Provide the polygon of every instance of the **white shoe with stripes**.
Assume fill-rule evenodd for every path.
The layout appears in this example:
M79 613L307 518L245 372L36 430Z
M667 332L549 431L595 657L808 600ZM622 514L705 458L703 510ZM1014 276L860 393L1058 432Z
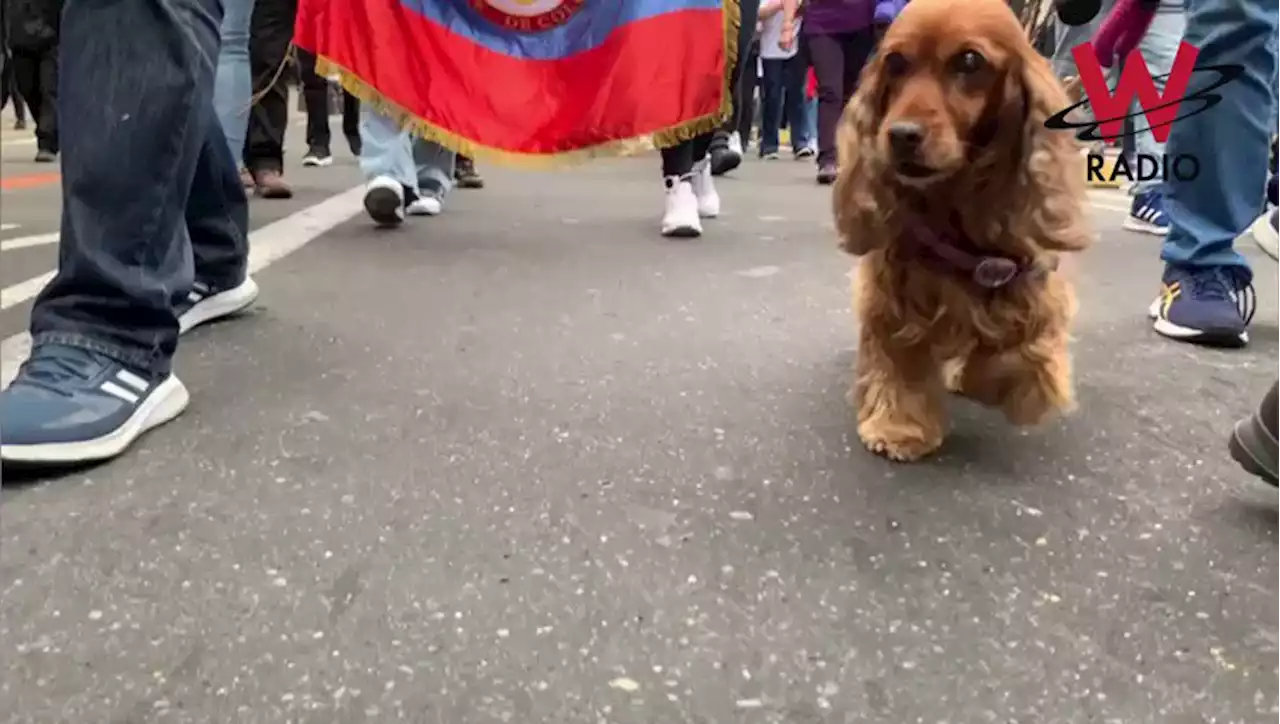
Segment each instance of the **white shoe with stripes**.
M34 465L72 465L109 459L122 453L142 434L177 417L187 406L190 394L174 374L151 378L91 349L56 343L39 344L9 387L0 393L0 457L4 462Z
M251 277L247 276L239 285L228 289L215 289L204 283L198 281L194 283L184 303L176 310L179 322L180 334L184 334L198 326L222 318L237 314L249 308L258 298L259 288Z

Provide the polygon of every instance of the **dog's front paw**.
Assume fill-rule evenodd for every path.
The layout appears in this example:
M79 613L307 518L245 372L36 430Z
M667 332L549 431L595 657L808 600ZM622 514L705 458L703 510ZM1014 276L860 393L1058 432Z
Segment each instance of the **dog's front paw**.
M889 426L870 422L865 422L859 425L858 434L863 443L870 452L897 462L915 462L935 452L943 443L943 435L939 432L930 431L910 426L898 425Z

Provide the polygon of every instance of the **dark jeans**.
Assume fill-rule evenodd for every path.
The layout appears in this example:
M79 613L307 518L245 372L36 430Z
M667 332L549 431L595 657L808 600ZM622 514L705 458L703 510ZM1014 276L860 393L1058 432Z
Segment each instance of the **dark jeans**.
M874 49L876 40L874 31L870 28L854 33L804 36L803 48L807 65L813 66L818 87L818 165L836 164L835 136L839 120L845 106L855 92L861 71Z
M331 144L331 134L329 122L331 90L332 86L330 82L316 73L316 58L314 54L299 48L296 52L299 60L299 67L307 116L307 130L306 141L309 148L329 151ZM343 134L349 141L356 138L355 145L359 145L359 100L345 91L342 91L343 101Z
M16 122L25 123L27 112L26 105L24 101L13 77L12 63L0 58L0 63L3 63L3 68L0 72L0 109L3 109L8 102L12 101Z
M255 172L270 170L283 171L283 147L288 121L288 81L291 75L284 66L292 41L294 24L297 8L297 0L256 0L251 20L250 43L250 65L256 102L251 110L248 121L244 161L247 168Z
M173 308L189 294L195 277L215 288L235 287L247 274L247 200L211 102L222 9L221 0L131 0L127 2L67 0L62 21L59 91L63 129L61 234L58 273L36 300L30 320L34 346L54 342L89 348L156 375L167 372L178 340L178 322Z
M791 143L793 150L799 152L813 140L806 137L808 130L808 108L805 95L807 65L804 58L798 54L788 59L763 59L763 75L760 155L779 151L779 130L785 120L791 131Z
M16 88L29 107L36 126L37 148L57 153L59 149L59 137L57 103L58 95L58 46L52 46L46 49L35 51L13 49L12 54L13 76Z
M760 0L741 0L740 7L741 22L738 41L740 50L738 62L731 74L730 85L733 96L733 113L720 131L705 134L662 151L663 176L681 176L689 173L695 163L705 157L717 135L723 135L723 128L737 129L743 122L744 115L749 128L752 109L742 102L741 81L744 67L750 58L760 4ZM753 92L755 72L753 67L750 74Z

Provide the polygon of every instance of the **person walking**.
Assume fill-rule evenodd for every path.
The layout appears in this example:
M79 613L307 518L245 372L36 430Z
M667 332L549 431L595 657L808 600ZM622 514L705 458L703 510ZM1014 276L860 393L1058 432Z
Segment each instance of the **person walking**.
M377 225L384 228L399 226L407 216L433 216L442 212L445 198L455 184L455 154L433 142L414 137L410 130L403 128L391 117L366 105L361 108L359 129L364 151L360 156L360 168L366 180L365 210Z
M1183 0L1155 0L1159 4L1136 48L1146 64L1157 90L1163 95L1167 76L1172 70L1186 27L1186 10ZM1129 230L1160 236L1169 233L1169 222L1165 207L1165 188L1161 178L1163 174L1157 173L1152 179L1135 181L1128 189L1132 198L1130 211L1122 226ZM1064 79L1079 76L1072 53L1075 47L1091 41L1106 18L1116 8L1117 0L1102 0L1101 10L1096 18L1086 25L1073 26L1057 23L1056 42L1052 60L1057 74ZM1131 144L1122 153L1126 156L1153 159L1164 158L1166 145L1157 140L1151 131L1143 130L1124 139ZM1121 63L1116 63L1108 76L1108 84L1113 88L1118 81ZM1129 111L1134 114L1141 114L1143 110L1136 96ZM1105 153L1104 144L1098 144L1089 150L1095 154ZM1130 168L1138 168L1132 162Z
M1252 284L1253 270L1235 247L1236 240L1257 218L1268 179L1267 147L1276 131L1277 86L1277 34L1280 24L1276 5L1269 0L1187 0L1185 41L1198 49L1198 67L1239 65L1241 76L1214 91L1222 101L1204 113L1183 116L1171 126L1166 153L1171 157L1187 155L1197 159L1200 173L1190 180L1173 176L1163 183L1168 229L1160 255L1165 264L1158 295L1147 310L1155 331L1169 339L1212 346L1239 347L1246 345L1255 296ZM1212 73L1194 73L1186 95L1194 95L1216 78Z
M307 118L306 142L309 149L302 160L303 166L314 167L328 166L332 164L330 116L334 86L328 79L319 75L316 70L317 60L315 55L298 47L297 50L302 89ZM361 156L362 144L360 134L360 104L358 99L344 90L340 90L342 98L342 128L349 147L355 156Z
M796 159L812 158L816 153L814 140L809 135L810 123L805 89L807 68L794 43L787 49L781 48L781 34L784 20L781 0L765 0L761 7L761 26L760 54L763 71L761 102L761 137L759 146L761 158L769 159L777 157L779 149L779 130L784 119L790 129L792 152Z
M30 319L31 353L0 397L0 459L7 463L66 465L109 459L126 450L141 434L176 417L188 406L189 392L171 369L180 334L202 323L239 312L253 303L259 290L248 274L247 200L212 102L223 0L135 0L128 2L65 0L58 59L62 129L62 210L57 273L35 300Z
M714 186L710 153L716 132L708 132L661 150L661 164L665 193L664 211L660 226L662 236L687 238L698 237L702 232L701 219L717 217L720 211L720 198ZM733 112L721 128L737 128L741 122L740 114L748 111L739 92L742 73L755 71L744 66L749 59L741 53L737 64L731 71L729 80L732 96ZM759 0L741 0L738 45L740 49L749 48L754 38L759 8ZM792 5L787 16L794 16L794 0L788 0ZM713 38L708 42L723 42L724 38ZM783 32L792 32L789 27Z
M63 0L2 0L8 4L5 15L7 42L10 50L14 85L30 110L36 127L37 152L34 161L42 163L51 163L57 160L59 149L59 137L57 101L58 91L58 54Z
M256 185L243 163L248 120L253 101L253 82L250 64L249 42L254 0L224 0L224 12L221 28L221 44L218 55L213 100L216 113L232 155L240 169L242 183L246 189L253 189Z
M297 0L256 0L252 12L249 42L249 55L253 84L253 94L256 99L248 119L246 143L243 153L245 165L257 194L268 199L292 199L292 187L284 180L284 147L288 121L288 89L286 67L293 36L293 28L297 11Z
M876 47L876 0L811 0L806 5L801 32L805 64L813 66L818 86L817 153L817 181L825 186L835 182L837 167L836 131L843 109L855 92L861 70Z

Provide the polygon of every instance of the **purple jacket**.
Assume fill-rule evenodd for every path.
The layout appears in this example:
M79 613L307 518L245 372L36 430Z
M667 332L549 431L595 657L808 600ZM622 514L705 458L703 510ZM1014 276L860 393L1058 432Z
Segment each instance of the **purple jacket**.
M909 0L877 0L874 11L874 21L876 25L882 26L886 26L893 22L893 21L904 8Z
M808 35L824 35L856 32L872 26L874 22L877 0L810 0L804 12L801 28L801 32Z

